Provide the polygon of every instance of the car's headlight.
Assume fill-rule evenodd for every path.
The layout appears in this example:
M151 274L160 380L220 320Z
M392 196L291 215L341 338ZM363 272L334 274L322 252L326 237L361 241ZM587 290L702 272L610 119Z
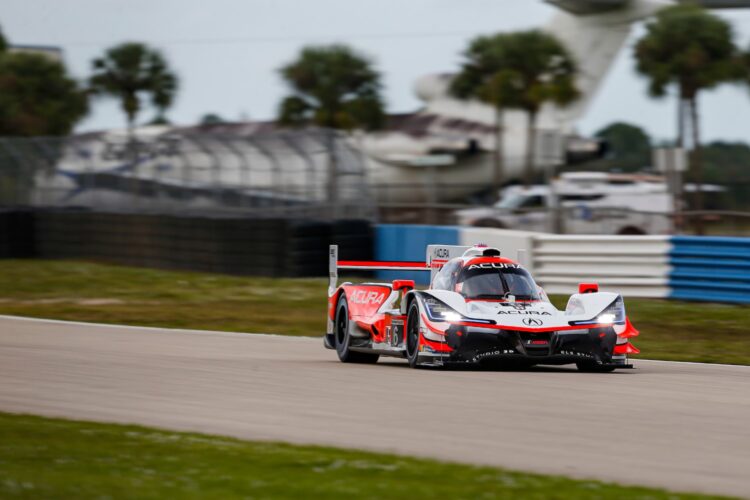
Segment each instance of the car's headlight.
M451 322L457 322L464 321L478 323L494 324L494 321L467 317L461 314L443 302L433 297L427 297L423 299L428 318L432 321Z
M626 316L624 302L621 296L618 296L615 300L594 318L590 320L572 322L570 323L576 325L595 324L624 324Z
M606 324L615 322L616 316L615 314L609 313L602 313L604 314L600 314L597 318L597 323Z
M465 318L458 313L450 311L442 313L443 319L447 321L460 321Z
M428 297L423 300L428 318L434 321L459 321L465 318L462 315L441 301L432 297Z

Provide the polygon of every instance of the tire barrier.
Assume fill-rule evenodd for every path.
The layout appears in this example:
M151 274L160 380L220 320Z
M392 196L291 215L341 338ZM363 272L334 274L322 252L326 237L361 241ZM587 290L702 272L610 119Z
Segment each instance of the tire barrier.
M34 217L32 211L28 210L0 210L0 258L25 258L33 255L35 251L34 238Z
M286 219L263 219L232 216L216 217L123 213L108 213L69 209L0 212L0 258L33 257L59 259L87 259L109 263L167 269L191 270L229 274L283 277L327 276L328 246L337 243L350 259L371 259L373 252L373 232L370 222L362 220L347 220L332 222Z

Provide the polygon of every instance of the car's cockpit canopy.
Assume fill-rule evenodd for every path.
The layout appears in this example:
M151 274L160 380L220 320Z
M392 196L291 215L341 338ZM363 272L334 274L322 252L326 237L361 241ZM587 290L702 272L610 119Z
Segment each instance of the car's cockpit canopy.
M468 260L461 258L455 258L446 263L434 278L432 285L433 289L454 291L459 293L468 299L506 300L513 296L517 300L541 300L537 286L530 274L518 264L503 258L477 258Z

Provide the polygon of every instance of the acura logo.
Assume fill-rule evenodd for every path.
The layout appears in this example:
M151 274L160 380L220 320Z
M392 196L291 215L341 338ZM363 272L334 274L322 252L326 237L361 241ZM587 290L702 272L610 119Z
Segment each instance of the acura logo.
M530 318L524 318L522 322L523 322L524 325L529 326L542 326L543 322L542 320Z

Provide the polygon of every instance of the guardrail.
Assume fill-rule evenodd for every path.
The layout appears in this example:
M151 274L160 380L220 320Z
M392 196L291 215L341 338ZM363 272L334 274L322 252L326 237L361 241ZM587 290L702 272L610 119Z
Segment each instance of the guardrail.
M668 297L670 293L669 286L670 267L668 253L671 247L668 236L588 236L534 235L532 255L535 271L535 277L548 293L557 294L569 294L576 290L578 282L597 281L603 290L618 291L624 295L644 297Z
M502 254L515 259L519 249L527 250L527 260L524 264L549 294L573 294L580 282L598 282L603 290L617 291L627 296L677 299L750 304L750 238L662 236L580 236L547 234L486 228L465 228L461 227L393 225L377 225L375 257L379 260L412 260L423 259L426 245L432 243L468 245L483 243L499 248ZM429 277L425 272L410 277L425 285ZM379 279L391 279L395 277L395 273L379 273Z

